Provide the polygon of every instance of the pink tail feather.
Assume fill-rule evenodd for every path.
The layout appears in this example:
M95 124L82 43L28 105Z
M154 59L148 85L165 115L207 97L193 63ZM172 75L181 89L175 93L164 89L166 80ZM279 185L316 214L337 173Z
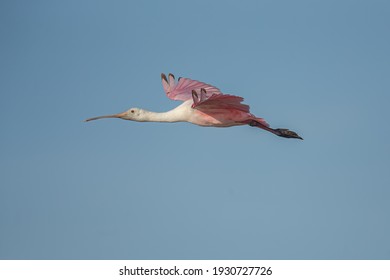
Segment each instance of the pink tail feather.
M261 124L262 128L261 126L262 129L264 127L262 126L270 128L268 127L270 127L268 123L262 118L254 117L254 118L249 120L248 124L250 124L251 126L251 121L253 124L255 123L253 121L258 122L256 123ZM252 125L255 126L258 126L256 125Z

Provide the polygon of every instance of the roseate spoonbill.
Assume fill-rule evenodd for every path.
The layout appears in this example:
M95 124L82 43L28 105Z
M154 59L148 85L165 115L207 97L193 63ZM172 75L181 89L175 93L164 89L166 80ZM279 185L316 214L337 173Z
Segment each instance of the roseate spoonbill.
M275 129L271 128L263 118L257 117L250 113L248 105L242 104L243 98L238 96L228 94L224 94L217 88L211 85L198 81L185 78L179 78L177 83L173 74L169 74L167 79L166 74L161 74L162 84L165 91L169 99L184 101L179 106L169 111L159 113L137 108L133 108L121 113L90 118L85 120L86 122L104 118L122 118L120 119L142 122L189 122L201 126L224 127L243 125L248 125L266 130L278 136L288 138L297 138L303 140L298 134L287 129L279 128Z

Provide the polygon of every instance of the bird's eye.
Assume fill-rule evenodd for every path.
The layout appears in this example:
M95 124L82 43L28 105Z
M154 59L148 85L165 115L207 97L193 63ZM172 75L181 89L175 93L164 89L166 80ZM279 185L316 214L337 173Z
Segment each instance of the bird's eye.
M129 112L133 113L136 111L132 110Z

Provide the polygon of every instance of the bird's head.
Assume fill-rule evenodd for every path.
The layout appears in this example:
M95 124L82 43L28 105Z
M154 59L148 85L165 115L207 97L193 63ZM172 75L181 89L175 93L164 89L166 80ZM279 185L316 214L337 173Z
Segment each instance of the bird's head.
M279 137L290 138L295 138L303 140L303 138L299 136L296 132L288 130L289 129L277 128L279 129L274 129L276 135L281 136Z
M144 110L137 108L130 108L130 109L124 112L116 114L110 115L106 115L90 118L86 119L85 122L106 118L120 118L125 120L142 121L144 113L143 112Z

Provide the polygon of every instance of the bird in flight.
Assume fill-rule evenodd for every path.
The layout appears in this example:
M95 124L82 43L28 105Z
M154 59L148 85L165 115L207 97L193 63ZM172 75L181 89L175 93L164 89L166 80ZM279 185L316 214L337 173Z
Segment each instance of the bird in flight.
M177 83L173 74L169 74L167 78L165 74L161 74L162 85L169 99L182 101L183 103L169 111L159 113L137 108L133 108L121 113L90 118L85 120L86 122L104 118L122 118L120 119L142 122L187 122L201 126L218 127L226 127L244 125L248 125L266 130L278 136L286 138L295 138L303 140L298 134L290 130L282 128L272 129L265 120L250 113L248 105L242 104L243 98L238 96L228 94L224 94L217 88L213 86L199 81L186 78L179 78Z

